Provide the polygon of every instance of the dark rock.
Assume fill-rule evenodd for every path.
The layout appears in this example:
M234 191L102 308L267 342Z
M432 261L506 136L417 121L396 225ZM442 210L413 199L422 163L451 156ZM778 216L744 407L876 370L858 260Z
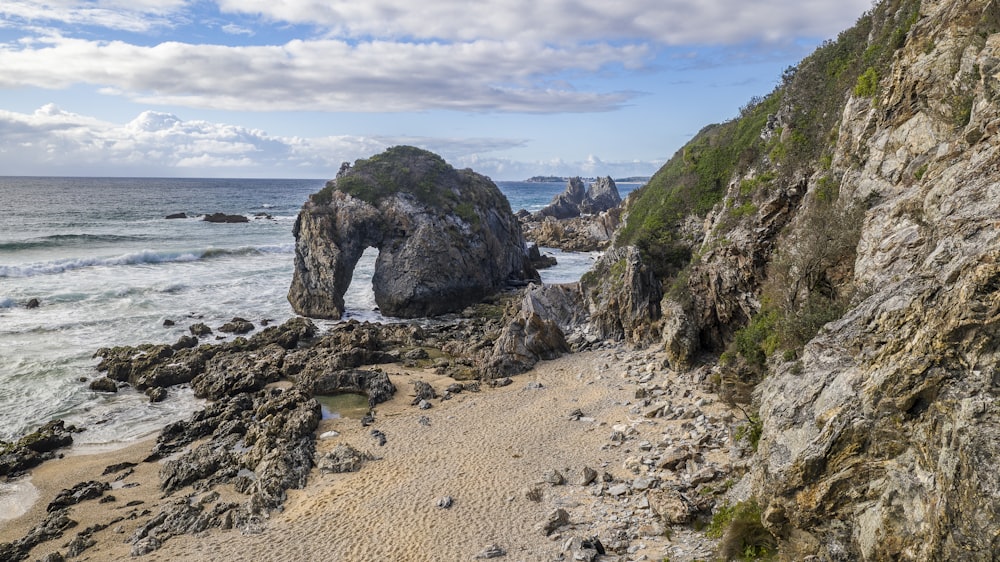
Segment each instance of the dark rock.
M582 548L589 549L593 549L597 554L601 555L605 555L606 553L604 546L597 536L593 536L582 541Z
M197 337L193 336L183 336L170 347L176 351L179 351L183 349L189 349L197 347L199 345L199 341Z
M164 327L172 327L176 325L176 322L170 319L164 319L162 323L163 328Z
M229 353L215 356L207 364L204 372L195 377L191 382L196 396L214 400L226 395L233 395L245 392L253 392L261 389L268 383L278 380L281 376L281 366L286 350L278 345L272 344L264 348L253 352Z
M156 403L161 402L166 399L168 394L166 389L162 387L150 387L145 390L145 394L149 399L150 403Z
M576 217L582 214L595 214L617 207L621 202L621 197L613 180L609 177L601 177L587 189L579 176L570 179L564 192L556 196L550 204L537 213L542 217L550 216L559 219L566 219Z
M384 446L387 441L385 434L381 431L374 428L371 432L372 437L377 441L379 446Z
M23 437L13 444L0 444L0 476L14 476L47 460L55 457L54 450L71 445L73 440L71 433L76 429L71 426L66 426L62 420L54 420L47 423L34 432Z
M167 215L165 218L169 220L176 219L184 219L189 218L187 214L183 212L179 212L181 213L175 213Z
M102 496L104 492L111 489L110 484L97 481L88 481L80 483L69 489L65 489L59 492L54 500L48 504L46 510L50 513L90 499L95 499Z
M119 463L107 466L101 475L106 475L118 473L128 469L133 468L138 465L136 463L128 462Z
M234 317L233 319L219 328L219 331L225 333L245 334L254 330L255 328L254 324L247 320L239 317Z
M373 278L375 299L383 315L403 317L423 317L458 311L507 286L512 281L538 280L537 273L526 266L526 245L518 223L501 191L487 178L468 170L455 170L435 154L402 145L343 170L324 189L311 197L300 213L295 226L296 247L295 272L288 299L299 314L325 318L341 318L344 308L343 296L351 281L353 270L365 247L377 247L380 252Z
M118 392L118 387L115 381L107 377L102 377L94 380L90 383L89 387L92 391L114 393Z
M190 326L189 329L192 335L200 337L204 336L211 335L213 332L211 328L205 324L200 322Z
M438 397L433 387L429 384L423 381L413 381L414 389L414 398L410 405L417 405L422 401L430 400Z
M7 562L18 562L27 558L33 548L42 543L61 537L66 530L76 526L77 522L68 517L68 510L62 509L48 514L44 520L33 528L23 537L13 542L0 544L0 560Z
M370 408L389 400L397 389L385 372L377 369L373 370L361 370L355 369L324 372L320 369L310 368L300 374L296 378L296 386L313 395L325 396L349 393L363 394L368 396Z
M528 249L528 260L532 267L537 270L553 267L559 263L555 257L546 255L542 256L537 243L530 245Z
M39 307L41 303L39 299L37 298L32 298L25 304L25 308L30 309L34 309Z
M245 215L236 215L221 213L215 213L213 214L204 216L203 221L214 223L246 223L250 221Z

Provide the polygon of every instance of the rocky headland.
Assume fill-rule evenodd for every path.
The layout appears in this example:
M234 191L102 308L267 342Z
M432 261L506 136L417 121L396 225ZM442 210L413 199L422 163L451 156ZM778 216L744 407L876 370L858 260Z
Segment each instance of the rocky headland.
M614 182L610 177L600 177L587 188L578 176L569 180L565 191L555 197L549 205L534 213L521 210L517 214L526 238L537 245L569 251L592 251L603 250L609 245L621 219L620 206L622 200Z

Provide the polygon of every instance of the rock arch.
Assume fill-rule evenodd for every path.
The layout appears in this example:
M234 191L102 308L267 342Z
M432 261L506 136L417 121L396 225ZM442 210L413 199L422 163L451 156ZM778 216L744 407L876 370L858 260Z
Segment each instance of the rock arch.
M470 170L455 170L435 154L411 147L396 147L376 156L342 168L337 177L305 204L295 224L296 249L295 271L288 299L297 313L318 318L340 318L345 310L343 297L349 286L355 266L367 246L379 249L372 283L376 302L384 315L410 318L436 315L459 310L508 285L537 279L537 273L526 264L526 245L518 223L505 197L491 180Z

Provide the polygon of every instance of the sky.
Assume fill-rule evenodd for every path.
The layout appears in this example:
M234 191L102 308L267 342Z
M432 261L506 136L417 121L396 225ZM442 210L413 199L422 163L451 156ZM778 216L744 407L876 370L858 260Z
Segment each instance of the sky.
M0 175L313 178L332 178L343 162L368 157L394 145L411 144L438 153L456 168L471 168L500 182L536 176L649 176L703 126L732 118L751 97L770 93L784 70L856 22L872 0L390 0L0 0Z

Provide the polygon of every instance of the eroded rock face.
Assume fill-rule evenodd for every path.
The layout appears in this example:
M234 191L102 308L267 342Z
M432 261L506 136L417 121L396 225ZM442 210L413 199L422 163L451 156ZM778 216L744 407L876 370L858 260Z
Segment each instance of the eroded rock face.
M609 177L601 177L588 188L584 186L582 179L578 177L574 177L568 182L566 190L555 197L551 203L537 213L539 218L548 217L553 217L557 219L567 219L580 216L582 214L596 214L617 207L622 201L614 181Z
M853 98L844 109L833 166L847 166L840 197L879 198L866 215L855 262L854 281L871 295L840 319L828 325L806 346L799 363L784 364L758 388L763 432L751 475L754 491L767 500L763 521L783 542L783 553L793 560L815 555L824 560L995 560L1000 546L1000 371L1000 214L1000 144L996 136L1000 115L996 75L1000 65L1000 34L976 34L976 22L1000 22L995 3L982 1L922 2L919 19L899 53L877 101ZM949 103L966 95L972 110L957 122ZM861 164L850 165L861 154Z
M487 178L469 170L456 170L434 154L411 147L396 147L369 159L357 161L353 167L345 166L324 190L312 196L302 209L295 226L296 245L295 272L288 298L294 309L303 316L339 319L344 311L343 296L351 281L353 270L363 251L370 246L379 249L373 280L375 299L383 314L398 317L426 317L460 310L509 285L537 279L537 273L526 265L526 245L518 223L501 191Z

